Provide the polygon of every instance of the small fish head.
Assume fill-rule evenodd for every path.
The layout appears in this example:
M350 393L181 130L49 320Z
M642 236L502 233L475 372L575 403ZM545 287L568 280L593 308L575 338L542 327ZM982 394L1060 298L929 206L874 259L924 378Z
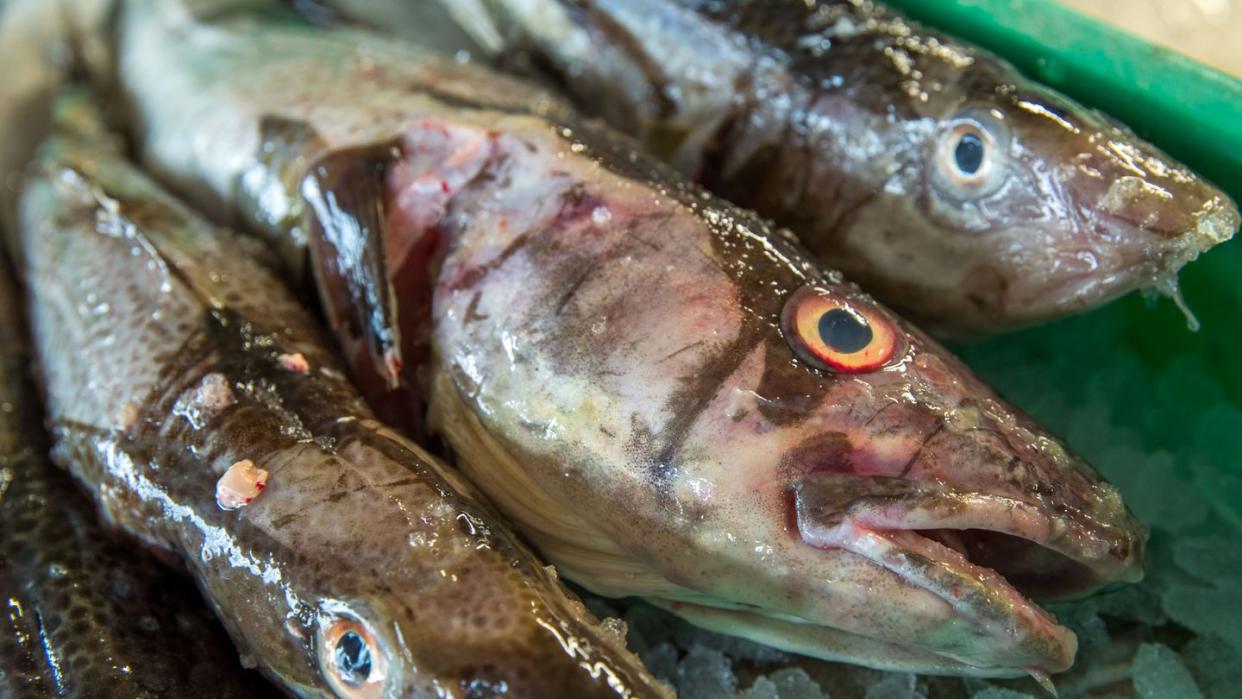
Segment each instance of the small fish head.
M269 659L281 648L287 657L266 667L287 685L305 688L306 695L359 699L452 695L613 696L615 687L627 687L640 694L648 679L635 658L603 637L584 608L561 591L555 578L506 532L492 528L493 515L459 494L473 490L412 444L373 422L359 430L344 425L332 454L305 447L273 467L269 491L241 511L297 556L267 587L273 600L294 601L284 625L273 627L268 613L238 622L252 626L241 633ZM301 471L284 473L280 465L301 458Z
M1184 264L1233 235L1239 225L1238 209L1225 194L1115 121L1020 78L1011 67L979 57L974 70L960 78L971 82L952 93L984 96L963 100L943 100L934 108L925 142L921 206L931 227L963 239L944 243L964 254L962 286L983 312L1008 325L1022 325L1090 308L1116 296L1175 274Z

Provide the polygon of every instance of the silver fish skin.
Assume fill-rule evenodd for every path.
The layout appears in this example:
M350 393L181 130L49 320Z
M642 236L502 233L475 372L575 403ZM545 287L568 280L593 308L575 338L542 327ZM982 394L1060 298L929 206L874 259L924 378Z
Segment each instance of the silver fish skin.
M87 486L112 522L142 540L180 555L247 660L297 696L357 698L490 695L646 697L665 693L613 635L609 635L479 500L470 485L421 449L378 424L341 370L310 317L242 240L209 224L148 181L102 137L87 104L65 98L59 135L46 145L21 202L21 240L36 345L46 383L54 441L53 457Z
M692 185L638 150L635 143L577 115L533 86L401 42L340 30L162 5L126 13L120 23L121 86L143 162L209 206L288 237L330 226L345 209L372 221L401 334L406 370L429 391L431 424L455 450L460 465L565 575L604 595L643 595L697 623L802 653L889 669L990 676L1061 671L1071 664L1077 642L1031 599L1087 593L1105 584L1140 579L1146 531L1126 510L1118 492L1054 437L995 394L949 353L835 273L819 268L790 235ZM317 265L323 303L365 317L373 296L331 281L348 272Z
M793 229L813 254L928 330L951 336L980 336L1086 311L1136 288L1175 289L1176 272L1200 254L1232 237L1240 224L1237 207L1228 196L1117 122L1027 79L1001 58L905 18L868 0L449 0L443 3L503 66L530 65L568 92L579 106L643 141L644 145L717 193ZM385 0L346 9L362 20L414 0ZM377 28L424 37L425 28L388 19Z
M133 542L124 540L101 523L92 502L76 487L68 473L49 464L38 401L29 377L31 363L17 292L6 263L0 259L0 601L0 696L85 698L107 696L153 699L168 697L237 699L270 695L275 691L255 675L242 670L235 650L190 583Z

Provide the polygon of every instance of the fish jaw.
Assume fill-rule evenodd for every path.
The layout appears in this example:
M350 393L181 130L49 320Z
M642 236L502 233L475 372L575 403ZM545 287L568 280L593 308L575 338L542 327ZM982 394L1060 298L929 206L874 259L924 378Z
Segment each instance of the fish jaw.
M799 483L789 490L791 518L802 541L816 548L845 550L897 574L903 582L935 594L967 621L986 645L969 653L947 649L941 652L977 665L980 657L991 656L996 666L1034 669L1049 673L1064 671L1072 664L1076 647L1075 637L1026 595L1042 593L1053 596L1073 588L1089 590L1103 580L1138 581L1142 567L1109 555L1110 545L1024 502L985 493L961 492L942 484L924 485L902 480L868 479L836 474L819 474ZM1007 577L997 570L1012 570Z

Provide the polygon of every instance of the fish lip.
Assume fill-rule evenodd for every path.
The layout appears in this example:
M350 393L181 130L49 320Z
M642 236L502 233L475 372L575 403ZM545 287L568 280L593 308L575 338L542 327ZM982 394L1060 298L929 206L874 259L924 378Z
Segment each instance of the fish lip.
M1052 673L1066 670L1072 663L1076 647L1075 636L1001 573L972 561L968 556L921 532L929 530L980 530L1019 538L1062 555L1091 572L1088 590L1119 579L1132 582L1142 578L1140 542L1136 545L1132 531L1125 527L1102 528L1087 516L1065 515L1053 516L1035 504L1007 496L958 489L945 484L839 474L817 474L794 486L794 518L803 541L815 547L844 549L900 576L908 583L936 595L983 635L1008 645L1005 655L1019 660L1024 667ZM803 489L840 492L844 485L847 492L874 491L828 503ZM940 651L963 662L977 664L979 660Z
M1137 289L1161 288L1162 280L1172 279L1185 266L1213 248L1230 240L1239 228L1239 210L1226 196L1218 195L1207 199L1186 225L1180 228L1160 227L1135 221L1131 218L1093 206L1084 214L1094 220L1095 231L1065 248L1056 248L1052 254L1090 253L1098 262L1098 267L1070 273L1060 273L1029 281L1015 273L1000 302L1003 314L1031 322L1064 313L1090 309Z
M1111 239L1137 241L1133 246L1138 250L1123 250L1118 272L1128 268L1150 267L1152 274L1173 273L1214 247L1231 239L1239 227L1239 212L1234 204L1220 195L1205 201L1187 225L1179 228L1161 227L1137 222L1119 214L1098 210L1094 212ZM1153 246L1158 250L1155 256L1146 255L1143 250Z

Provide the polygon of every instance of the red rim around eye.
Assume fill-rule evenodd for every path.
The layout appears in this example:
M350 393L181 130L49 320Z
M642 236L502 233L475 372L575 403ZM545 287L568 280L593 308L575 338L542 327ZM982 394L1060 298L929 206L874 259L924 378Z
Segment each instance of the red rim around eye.
M876 370L888 364L896 354L902 343L898 330L881 311L854 303L834 292L804 286L794 293L786 303L782 313L782 330L795 354L815 367L841 373L863 373Z

